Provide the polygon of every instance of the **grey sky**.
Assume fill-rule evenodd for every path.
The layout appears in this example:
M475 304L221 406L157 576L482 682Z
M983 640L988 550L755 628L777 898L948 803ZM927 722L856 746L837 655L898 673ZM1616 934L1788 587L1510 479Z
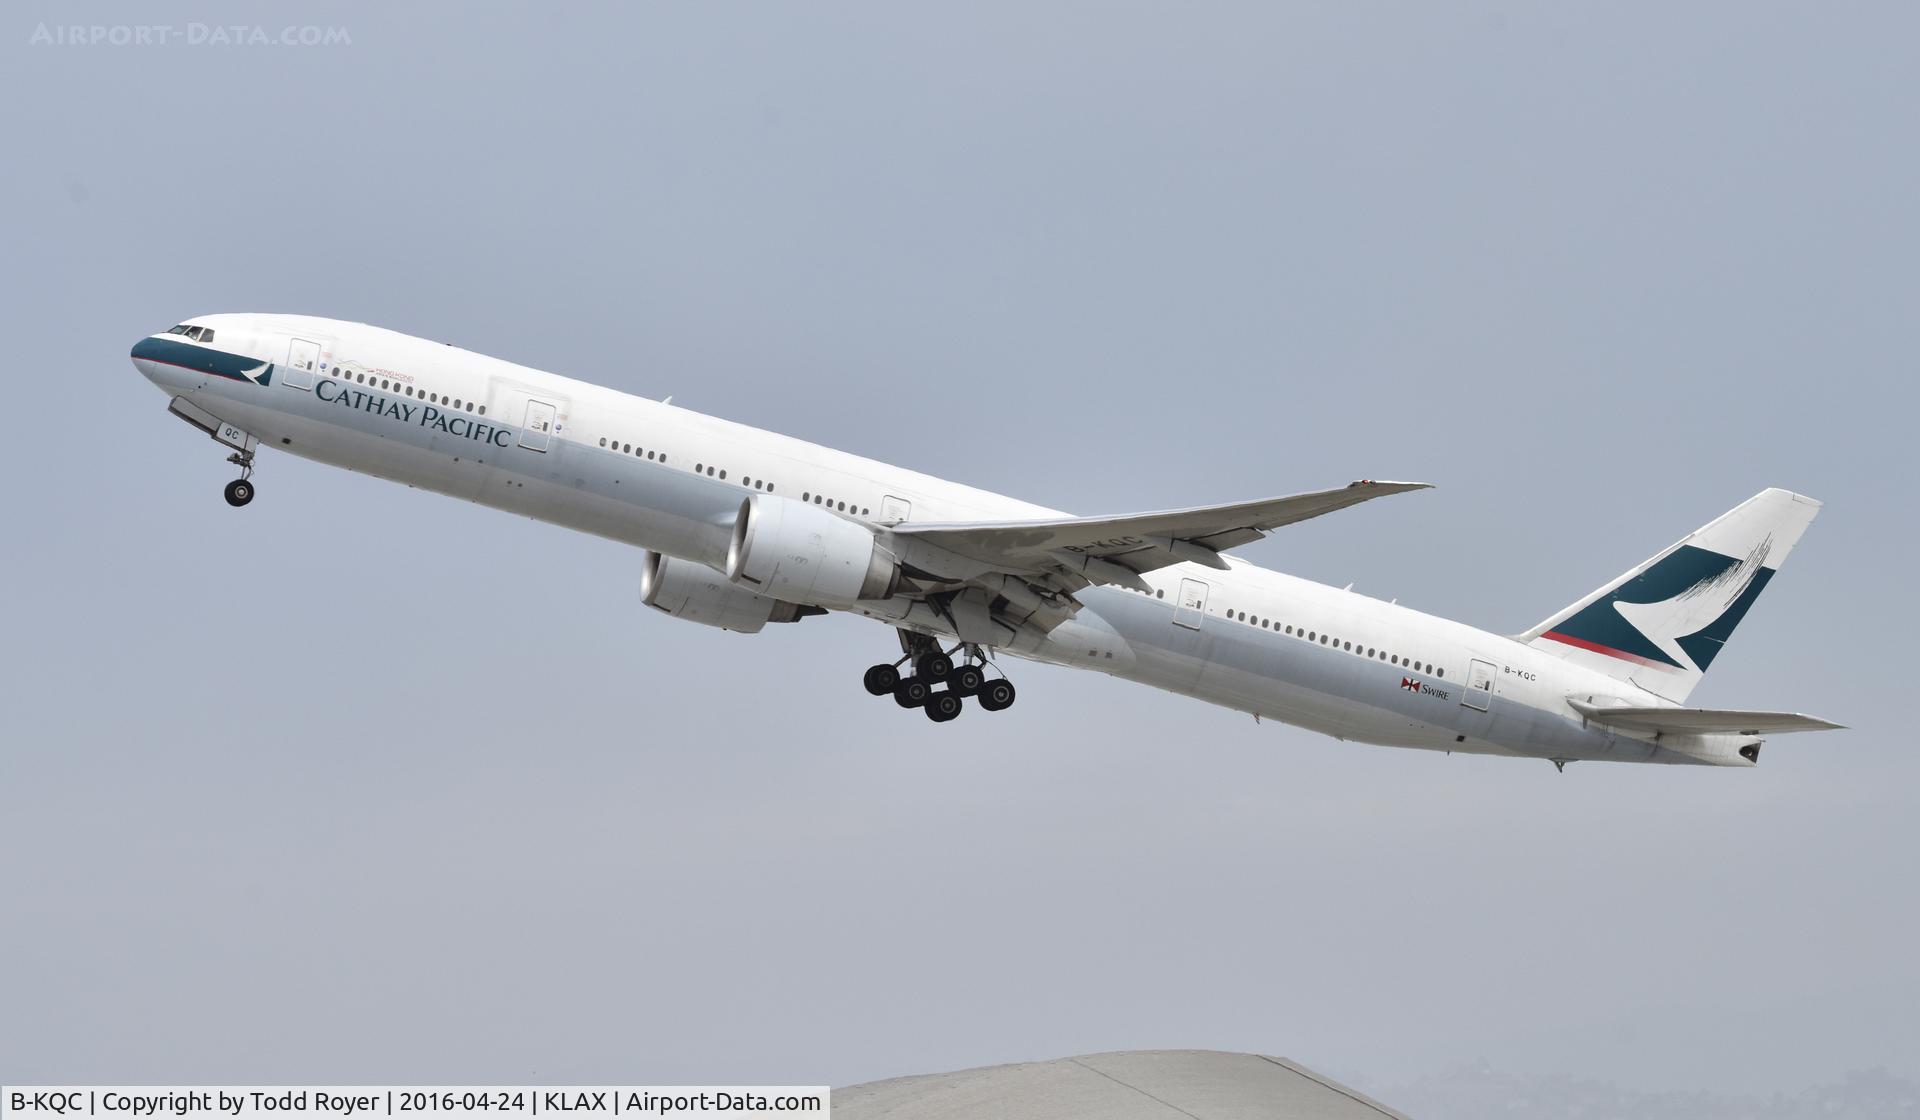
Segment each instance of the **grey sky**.
M1916 758L1907 672L1914 528L1909 405L1916 297L1915 13L1906 5L1344 6L576 6L534 11L343 4L260 13L242 5L14 8L0 78L6 140L3 299L13 356L6 745L0 749L0 1078L48 1081L847 1081L1142 1045L1260 1050L1391 1081L1471 1060L1649 1088L1793 1089L1874 1064L1920 1077ZM817 619L745 639L640 609L637 552L505 515L269 454L245 512L223 505L221 452L173 419L125 358L135 338L197 312L295 311L371 321L1090 514L1255 497L1379 476L1440 486L1290 529L1244 556L1500 630L1520 630L1768 484L1815 494L1829 505L1694 698L1697 704L1805 709L1857 730L1774 742L1753 772L1549 765L1350 746L1108 679L1013 663L1020 707L938 728L865 696L857 674L894 645L875 624ZM38 23L343 25L350 47L33 46Z

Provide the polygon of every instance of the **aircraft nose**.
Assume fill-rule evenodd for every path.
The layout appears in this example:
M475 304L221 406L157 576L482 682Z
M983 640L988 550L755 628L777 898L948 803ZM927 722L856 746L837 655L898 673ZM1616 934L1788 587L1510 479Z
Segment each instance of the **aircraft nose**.
M130 358L136 371L161 388L170 391L177 388L176 382L181 379L177 376L186 372L177 366L165 362L161 359L167 348L167 343L158 338L149 336L138 341L131 347Z

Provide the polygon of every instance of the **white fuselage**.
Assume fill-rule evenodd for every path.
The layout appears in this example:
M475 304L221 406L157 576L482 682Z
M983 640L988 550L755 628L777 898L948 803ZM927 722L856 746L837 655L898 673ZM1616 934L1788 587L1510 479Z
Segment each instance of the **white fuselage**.
M216 332L210 349L275 366L269 383L134 355L137 368L164 391L256 437L260 446L440 492L719 569L744 495L768 492L803 500L879 530L897 521L946 522L1056 517L1058 511L622 392L363 324L287 315L214 315L189 321ZM1099 585L1077 593L1085 608L1044 639L1016 641L1004 653L1090 669L1345 739L1387 745L1568 760L1597 759L1746 765L1727 736L1663 744L1587 723L1568 704L1569 697L1659 705L1659 697L1506 637L1229 558L1227 571L1183 563L1144 575L1151 592ZM947 622L920 604L904 600L867 603L858 612L921 633L952 638ZM1183 593L1200 608L1175 618Z

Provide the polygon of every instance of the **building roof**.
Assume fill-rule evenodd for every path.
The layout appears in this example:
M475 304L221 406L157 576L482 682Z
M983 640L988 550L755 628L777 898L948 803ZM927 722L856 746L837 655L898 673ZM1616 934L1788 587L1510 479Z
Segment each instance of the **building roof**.
M1000 1120L1273 1120L1409 1120L1403 1114L1283 1058L1218 1051L1174 1050L1112 1052L885 1080L834 1090L831 1103L836 1120L938 1120L985 1117Z

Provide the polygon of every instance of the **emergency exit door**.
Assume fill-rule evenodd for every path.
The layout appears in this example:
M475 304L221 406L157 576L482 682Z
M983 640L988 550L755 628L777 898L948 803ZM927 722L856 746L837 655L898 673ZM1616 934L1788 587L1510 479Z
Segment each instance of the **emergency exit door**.
M519 437L519 446L544 453L548 449L556 417L556 407L550 403L530 399L527 403L524 425Z

